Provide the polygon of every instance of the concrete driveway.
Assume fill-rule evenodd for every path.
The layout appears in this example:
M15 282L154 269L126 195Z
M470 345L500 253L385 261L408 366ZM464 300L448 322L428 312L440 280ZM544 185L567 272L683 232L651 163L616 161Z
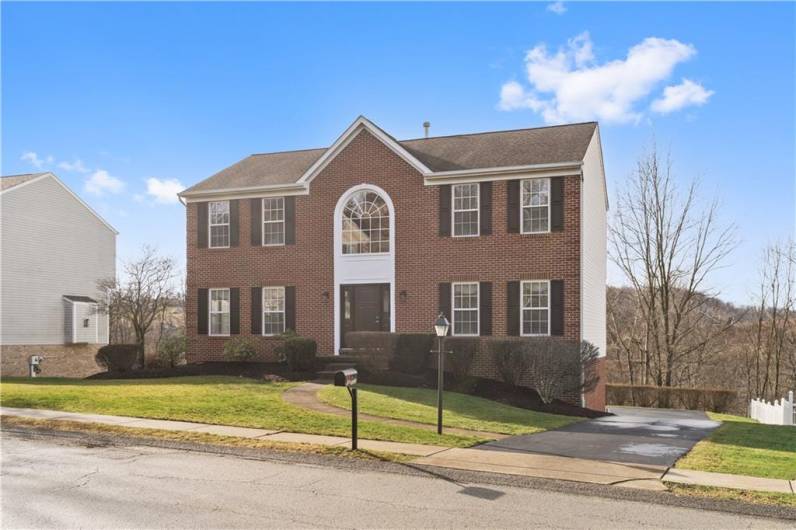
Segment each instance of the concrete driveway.
M559 429L536 434L515 436L488 443L481 447L511 451L551 454L586 459L669 467L721 423L710 420L704 412L626 407L611 407L609 411L616 415L576 423Z

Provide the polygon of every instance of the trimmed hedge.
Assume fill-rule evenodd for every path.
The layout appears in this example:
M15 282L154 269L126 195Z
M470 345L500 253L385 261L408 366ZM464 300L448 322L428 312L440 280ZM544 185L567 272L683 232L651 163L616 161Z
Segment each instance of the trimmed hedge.
M287 336L281 349L290 371L295 372L313 372L315 369L315 364L317 349L317 344L314 339L297 336Z
M95 356L95 360L100 366L104 366L109 371L115 371L122 372L129 371L135 368L137 363L138 345L134 344L110 344L100 348Z
M256 354L256 346L252 339L242 336L238 336L230 339L225 342L223 348L223 354L226 359L232 361L247 361L253 358Z
M394 370L404 373L414 375L419 375L425 373L428 369L428 364L433 342L434 335L426 333L399 333L395 345L395 353L391 360L390 367Z
M450 352L445 354L445 369L452 373L457 389L466 391L475 385L477 379L470 375L471 368L475 357L478 353L480 348L480 342L479 338L471 337L450 337L445 339L443 347L445 351Z
M388 332L362 331L347 333L345 337L346 343L352 351L352 354L362 359L362 366L366 367L372 371L378 371L385 370L389 367L390 361L394 355L397 338L397 334Z
M717 412L729 412L733 410L738 398L737 392L730 390L703 388L661 387L646 385L608 384L606 388L606 403L610 405L624 405L646 407L669 408L678 408L690 410L703 410Z

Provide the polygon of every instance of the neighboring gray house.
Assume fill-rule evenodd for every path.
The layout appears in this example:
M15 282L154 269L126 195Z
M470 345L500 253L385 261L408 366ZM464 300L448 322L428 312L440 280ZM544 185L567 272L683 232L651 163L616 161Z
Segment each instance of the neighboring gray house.
M102 279L115 277L116 230L103 219L51 172L0 177L0 348L2 354L1 373L5 376L28 375L28 361L31 355L44 355L41 376L62 376L81 377L99 371L94 359L98 347L108 343L108 317L100 310L97 282Z

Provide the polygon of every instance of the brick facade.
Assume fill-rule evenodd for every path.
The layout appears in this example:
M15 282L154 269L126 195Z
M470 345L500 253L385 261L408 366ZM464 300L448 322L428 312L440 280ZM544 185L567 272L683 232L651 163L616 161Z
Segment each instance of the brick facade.
M363 130L311 182L309 195L296 196L296 244L276 247L253 247L250 243L250 200L239 201L239 247L225 249L197 248L197 202L187 204L187 289L186 321L189 362L221 360L225 338L197 334L197 293L200 288L240 287L240 335L250 335L250 288L254 286L296 285L296 332L317 340L319 355L334 354L334 288L333 220L336 203L353 185L374 184L387 192L395 206L395 312L392 316L397 332L429 332L438 312L438 284L442 282L485 281L493 283L492 308L493 334L498 336L507 334L506 284L510 281L539 279L564 280L564 339L580 340L580 202L581 183L579 175L564 177L565 230L540 234L509 233L507 229L507 181L495 181L492 187L492 235L464 238L438 236L438 210L440 186L426 186L421 174L369 132ZM279 339L256 336L260 360L271 360Z

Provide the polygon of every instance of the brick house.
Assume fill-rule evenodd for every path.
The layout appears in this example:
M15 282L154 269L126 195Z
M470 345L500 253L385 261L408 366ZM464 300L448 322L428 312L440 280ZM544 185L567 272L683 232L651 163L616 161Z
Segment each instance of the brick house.
M320 354L332 355L344 348L346 331L375 330L406 332L430 331L440 310L450 318L454 336L517 336L550 335L593 342L605 355L606 189L598 124L590 123L398 141L361 116L328 148L251 155L181 193L187 216L187 299L186 318L189 362L221 360L223 344L231 334L256 336L260 360L272 360L279 333L288 328L317 340ZM584 398L589 406L603 408L601 389Z

